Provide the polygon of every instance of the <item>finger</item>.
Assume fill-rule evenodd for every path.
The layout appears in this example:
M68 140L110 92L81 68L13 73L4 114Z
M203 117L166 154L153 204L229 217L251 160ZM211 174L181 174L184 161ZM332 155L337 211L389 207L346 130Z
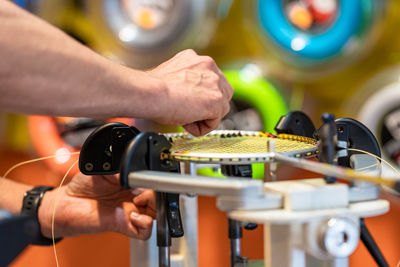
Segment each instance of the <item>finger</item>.
M192 123L188 124L187 124L182 127L191 134L195 136L199 136L201 135L200 132L200 128L197 122Z
M155 194L153 190L144 190L141 194L135 197L134 196L133 202L136 207L137 207L141 214L145 214L153 218L157 217L156 216L156 201Z
M229 82L224 74L217 68L218 82L218 86L219 90L223 93L224 96L227 101L231 100L232 97L234 92L234 89Z
M230 102L225 102L222 106L222 115L221 119L226 116L229 112L231 108Z
M131 191L133 195L135 198L137 197L144 192L144 189L140 188L133 188L135 189L131 189Z
M131 212L130 216L130 220L134 228L134 231L133 236L138 239L144 240L148 239L151 235L152 230L153 220L150 216L145 215L136 213L137 212Z
M198 54L192 49L186 49L184 50L183 50L179 52L175 55L175 57L183 55L188 55L193 56Z
M217 128L219 124L220 120L218 119L209 119L207 120L199 121L194 123L188 124L183 126L188 132L195 136L200 136L204 135Z
M222 74L220 81L221 85L220 85L228 100L232 100L231 99L234 93L234 89L230 84L225 76L225 75Z
M153 190L143 190L143 188L141 193L133 199L133 203L137 206L150 206L150 207L155 209L155 194Z
M213 130L214 130L218 127L220 120L221 119L207 119L209 120L205 120L198 122L198 124L200 131L200 135L204 135L208 133Z

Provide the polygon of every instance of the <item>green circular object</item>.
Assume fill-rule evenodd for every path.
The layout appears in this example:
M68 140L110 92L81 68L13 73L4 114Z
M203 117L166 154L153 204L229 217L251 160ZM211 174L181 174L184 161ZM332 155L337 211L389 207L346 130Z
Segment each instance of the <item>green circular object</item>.
M228 81L234 89L233 99L241 100L247 103L255 109L261 116L264 128L263 131L270 132L274 132L274 128L281 116L285 115L288 111L284 98L274 86L264 78L260 77L250 77L246 76L246 73L240 70L226 70L224 73ZM256 163L252 165L253 179L264 179L264 163ZM200 175L216 176L220 177L223 176L219 173L214 172L208 168L197 170Z
M279 120L281 116L286 114L288 112L285 101L282 96L274 86L264 78L258 77L246 77L245 73L239 70L226 70L224 73L228 81L234 89L233 99L239 99L246 102L255 108L259 113L261 115L264 127L263 131L273 132L276 124Z

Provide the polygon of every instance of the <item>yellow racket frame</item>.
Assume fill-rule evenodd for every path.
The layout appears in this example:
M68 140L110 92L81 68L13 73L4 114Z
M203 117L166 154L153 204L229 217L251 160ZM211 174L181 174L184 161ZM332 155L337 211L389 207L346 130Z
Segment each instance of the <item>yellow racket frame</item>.
M286 156L298 158L315 156L317 149L317 140L310 138L300 136L285 134L276 135L255 131L242 131L226 130L220 131L216 130L207 135L200 137L194 137L185 133L173 134L165 134L173 146L169 149L169 157L177 161L187 161L200 163L217 164L247 164L273 161L276 153Z

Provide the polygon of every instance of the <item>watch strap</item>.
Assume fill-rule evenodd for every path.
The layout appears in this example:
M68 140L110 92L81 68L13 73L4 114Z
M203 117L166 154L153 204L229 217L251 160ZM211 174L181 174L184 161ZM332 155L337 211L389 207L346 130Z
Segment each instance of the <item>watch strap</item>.
M52 245L53 243L52 239L46 237L41 233L39 220L38 219L38 210L41 203L43 197L46 192L54 189L53 187L47 186L36 186L25 193L23 200L22 211L21 209L21 214L34 217L39 227L38 232L37 238L31 243L34 245L39 245L43 246ZM63 238L58 238L54 240L57 242Z

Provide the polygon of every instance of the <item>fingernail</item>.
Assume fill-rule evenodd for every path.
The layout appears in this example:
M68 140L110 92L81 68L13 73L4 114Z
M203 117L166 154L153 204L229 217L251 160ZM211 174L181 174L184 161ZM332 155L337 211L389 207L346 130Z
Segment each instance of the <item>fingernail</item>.
M134 196L136 196L140 195L143 191L142 189L137 189L137 188L132 191L132 192Z
M136 219L140 217L140 214L139 214L135 212L131 212L130 216L132 219Z

